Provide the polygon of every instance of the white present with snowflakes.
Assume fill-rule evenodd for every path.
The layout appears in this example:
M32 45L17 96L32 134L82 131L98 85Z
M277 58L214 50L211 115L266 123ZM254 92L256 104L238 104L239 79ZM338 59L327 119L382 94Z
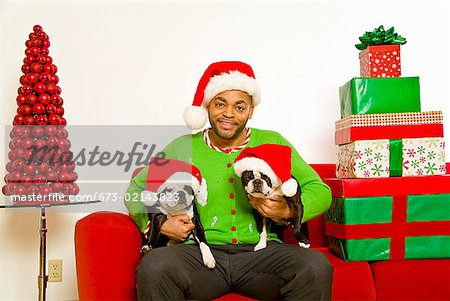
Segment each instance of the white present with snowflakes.
M406 139L390 140L386 139L370 140L360 140L337 146L337 178L375 178L395 176L425 176L430 175L445 174L445 145L444 138L416 138L412 139Z

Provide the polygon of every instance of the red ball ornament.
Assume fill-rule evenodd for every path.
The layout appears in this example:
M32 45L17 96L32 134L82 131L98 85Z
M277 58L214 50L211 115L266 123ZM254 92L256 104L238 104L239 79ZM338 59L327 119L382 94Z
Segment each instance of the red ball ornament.
M62 192L64 186L63 184L58 182L53 182L51 186L52 186L53 192L58 193L58 192Z
M13 127L13 130L12 130L14 137L18 137L22 138L29 137L31 133L30 129L28 127L20 126L16 126L18 127Z
M46 183L46 177L42 174L36 174L33 178L33 183L38 184L36 185L41 185Z
M63 99L58 95L53 95L51 98L52 104L56 105L54 106L59 106L63 105Z
M25 64L29 64L31 65L34 61L35 63L36 58L34 56L30 55L29 55L24 58L24 62Z
M31 48L32 47L32 43L31 40L27 40L25 43L25 45L27 48Z
M46 34L42 31L38 32L37 31L36 36L44 40Z
M62 116L64 115L64 111L63 107L54 107L56 108L55 110L55 114L60 115L58 116Z
M47 88L45 84L40 82L38 82L34 84L33 88L36 93L43 93L45 92Z
M29 53L34 56L38 56L40 53L40 49L37 47L32 47L29 49Z
M46 90L48 94L55 94L56 92L56 88L57 86L53 83L49 83L47 86L47 90Z
M8 154L8 159L11 161L15 161L13 160L17 159L16 151L10 151Z
M22 105L26 103L26 98L28 97L22 94L20 94L16 97L16 101L18 105Z
M47 40L43 40L42 43L42 47L49 48L50 44L50 42L47 38Z
M59 78L56 74L52 74L54 75L51 75L51 82L55 84L57 84L59 82Z
M44 105L41 103L37 103L33 105L33 113L39 115L45 113L46 109Z
M75 182L77 180L78 176L76 172L70 172L69 175L68 179L70 183L71 182Z
M38 138L43 137L45 133L44 127L40 126L35 126L31 129L31 133L33 137Z
M45 93L41 93L39 96L39 102L40 102L45 105L49 104L50 103L52 99L49 94Z
M56 65L52 64L52 69L53 73L57 73L58 69Z
M31 106L35 105L36 104L38 99L35 94L29 94L26 98L26 103Z
M16 170L15 169L13 162L11 162L11 161L7 163L5 169L6 167L6 171L8 172L12 172Z
M47 139L47 144L50 146L54 146L58 145L59 141L58 137L52 136Z
M26 77L27 76L24 75L20 76L19 80L20 84L22 84L23 85L28 83L26 79Z
M14 195L25 195L26 193L26 188L22 185L16 185L13 191Z
M60 115L56 113L56 108L57 108L56 106L52 104L48 104L46 107L46 112L49 114L55 114Z
M24 117L21 115L16 115L14 118L13 125L22 125L23 123Z
M48 47L43 47L41 50L41 54L45 56L46 57L48 56L49 52L49 51ZM43 62L46 63L46 62L47 61Z
M26 162L25 162L24 158L17 158L17 159L13 161L13 164L14 170L18 171L22 171L24 166L25 166Z
M45 196L51 194L53 191L52 187L49 185L42 185L39 190L40 194Z
M70 140L66 139L60 139L58 143L58 144L60 148L63 152L67 150L69 150L71 145Z
M48 120L50 124L55 125L59 125L60 123L61 117L55 114L51 114L50 116L49 114Z
M13 137L15 138L12 138L11 142L13 143L14 147L15 148L20 147L22 142L22 139L18 137Z
M26 84L24 85L23 86L19 88L19 94L28 95L32 93L33 89L32 85Z
M35 33L40 32L44 29L39 25L34 25L33 28L33 30Z
M34 84L39 81L39 76L35 73L30 73L26 75L27 82L30 84Z
M21 69L24 74L28 74L29 73L31 69L30 65L26 64L25 64L23 65L22 65Z
M24 119L23 124L26 125L32 125L36 124L35 118L32 116L28 116L24 117Z
M45 53L43 53L44 48L43 50L42 48L41 52L42 54L37 56L36 58L36 62L40 63L41 64L45 64L46 62L46 58Z
M58 177L58 181L62 183L66 183L69 182L70 178L69 180L69 174L68 172L60 171Z
M57 130L57 134L56 132L57 137L63 139L68 137L68 133L66 129L62 127L58 127Z
M22 141L21 145L23 149L28 149L32 147L33 145L33 140L30 138L24 138Z
M27 48L24 52L26 56L29 56L30 54L30 48Z
M32 113L32 109L31 106L27 105L22 105L17 108L17 112L19 115L26 116L30 115Z
M33 47L37 47L41 46L41 41L42 43L41 39L37 38L36 38L32 40L31 39L31 44Z
M56 94L59 94L57 95L61 94L62 90L59 86L56 86L55 90L56 89L55 93L56 91Z
M39 63L35 62L30 65L30 69L29 70L34 73L39 73L43 70L43 66Z
M34 146L38 149L40 149L45 146L46 146L47 143L46 140L42 139L36 139L34 142ZM38 126L37 128L43 128L42 126Z
M51 64L53 61L53 59L49 56L47 56L46 59L46 63L47 63Z
M46 176L47 181L52 182L57 182L58 180L58 173L55 171L49 171Z
M67 125L67 120L65 118L61 117L60 119L60 123L58 124L63 125Z
M25 173L29 175L31 175L35 173L36 171L36 167L34 162L30 162L29 164L25 164L23 167L24 174Z
M36 117L36 123L41 126L43 126L47 124L48 120L47 116L44 115L40 115Z
M46 162L41 162L41 163L37 165L37 169L40 174L47 175L47 174L50 170L50 165Z
M69 183L67 183L63 185L62 193L66 195L72 195L74 192L73 186Z
M22 177L22 172L18 171L15 171L6 175L6 182L9 183L16 183L20 181L21 181Z
M51 74L47 73L41 73L39 79L42 83L46 84L50 83L52 78L51 79Z
M35 196L39 194L39 188L35 185L26 185L26 194L31 196ZM32 182L31 180L30 184L33 183L34 180L32 178Z
M44 72L53 74L54 73L53 70L53 64L48 63L44 65L43 68Z
M57 132L57 127L53 125L49 125L45 127L45 131L48 137L49 136L54 136Z

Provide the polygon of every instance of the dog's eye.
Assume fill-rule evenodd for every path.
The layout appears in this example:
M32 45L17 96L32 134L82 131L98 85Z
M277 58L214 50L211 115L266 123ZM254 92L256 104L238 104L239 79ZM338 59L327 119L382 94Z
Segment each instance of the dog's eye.
M194 194L194 192L191 186L185 185L183 189L190 195L193 196Z
M254 180L254 175L252 171L245 171L243 172L241 177L247 180L248 181L252 180L253 178Z
M272 184L270 178L266 175L261 173L261 179L263 179L271 188Z

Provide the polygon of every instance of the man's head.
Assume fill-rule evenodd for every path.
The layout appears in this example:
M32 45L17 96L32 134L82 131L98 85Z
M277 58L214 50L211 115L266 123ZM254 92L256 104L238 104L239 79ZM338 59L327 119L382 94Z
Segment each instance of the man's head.
M253 111L253 107L259 104L261 96L252 68L247 64L237 61L224 61L214 63L209 66L201 78L197 88L192 106L186 108L184 115L184 119L187 125L191 126L193 130L202 128L206 122L207 117L209 116L211 125L215 131L220 129L219 134L227 136L235 134L244 128L247 121L252 115ZM235 111L240 110L244 104L247 110L241 111Z

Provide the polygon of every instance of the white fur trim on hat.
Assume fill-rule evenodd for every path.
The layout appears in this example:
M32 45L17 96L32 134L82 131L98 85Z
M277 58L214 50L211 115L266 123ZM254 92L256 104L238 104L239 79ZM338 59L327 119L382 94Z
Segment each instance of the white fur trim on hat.
M231 71L228 73L224 73L215 76L211 78L206 87L204 91L204 96L202 106L207 107L212 99L218 94L225 91L230 90L238 90L243 91L247 93L252 97L254 107L259 104L261 99L261 93L258 85L255 78L249 76L245 74L238 71Z
M281 190L283 194L284 195L290 197L291 197L295 195L297 191L298 185L297 181L295 179L291 178L283 183L281 186Z
M257 171L265 174L270 178L272 182L272 186L275 187L281 184L281 181L269 165L263 160L258 158L252 157L246 157L234 163L234 169L236 174L240 177L244 171L249 170Z
M201 106L189 106L184 110L183 117L187 125L191 126L193 130L201 129L205 124L207 120L208 115L206 110L205 107Z

